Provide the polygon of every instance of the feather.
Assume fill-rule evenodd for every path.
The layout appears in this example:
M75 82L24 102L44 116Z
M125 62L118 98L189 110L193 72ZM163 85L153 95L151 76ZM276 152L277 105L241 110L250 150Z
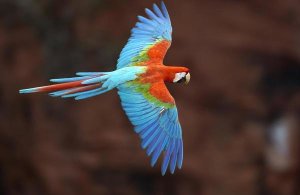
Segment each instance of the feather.
M18 92L20 93L26 93L43 92L48 92L60 90L76 87L81 86L81 81L73 81L75 82L70 82L57 84L45 86L32 88L27 89L23 89Z
M163 18L164 17L158 6L155 4L153 4L153 9L156 14L159 18Z
M183 160L183 145L182 141L183 143L182 139L181 139L176 140L180 143L178 143L179 148L178 151L177 166L180 170L181 169Z
M174 173L177 161L177 156L179 147L178 144L176 137L174 140L174 144L175 146L173 151L172 152L170 162L170 172L173 174Z
M151 166L153 167L157 161L158 159L158 158L166 145L167 145L169 138L166 134L165 132L161 133L163 134L163 136L162 140L156 148L151 159Z
M123 109L131 122L134 126L135 132L138 133L141 140L141 147L146 150L147 155L151 157L151 166L155 165L159 157L165 150L162 167L162 174L164 175L170 164L170 172L174 173L176 166L181 167L183 154L181 138L181 128L178 119L178 115L176 106L165 107L165 102L161 102L161 100L152 95L150 99L148 98L150 94L148 88L150 83L135 82L129 86L127 85L122 85L118 87L118 93L121 99ZM160 86L160 94L170 95L163 81Z
M70 82L77 81L81 81L85 79L92 78L90 77L74 77L70 78L64 78L54 79L50 79L50 82L61 83Z
M161 169L162 176L163 175L165 175L167 168L169 164L171 153L173 151L174 147L174 143L173 138L170 138L169 144L168 145L167 150L164 157L163 162Z
M147 51L143 54L147 56L147 52L154 46L161 41L166 41L171 42L171 36L172 28L168 13L164 3L162 3L160 8L154 3L153 8L154 12L149 9L144 9L148 17L138 16L138 21L135 26L131 31L131 35L127 43L123 49L117 62L117 67L118 69L129 66L136 65L133 63L137 62L143 62L149 60L149 58L143 58L140 56L142 51ZM168 47L165 47L164 50L168 50ZM164 59L160 59L161 62Z
M170 21L169 13L168 12L165 4L164 3L163 1L161 4L161 6L162 10L165 17L166 18Z
M105 74L105 72L77 72L76 75L81 76L102 76L100 75Z
M148 16L153 20L156 21L160 19L150 10L151 9L146 8L145 11Z

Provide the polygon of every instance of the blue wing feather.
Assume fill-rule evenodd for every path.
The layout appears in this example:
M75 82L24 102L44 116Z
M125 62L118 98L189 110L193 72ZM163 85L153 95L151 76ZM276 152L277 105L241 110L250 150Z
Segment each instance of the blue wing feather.
M162 175L165 175L167 168L169 164L171 154L174 149L174 143L173 139L175 138L170 138L169 144L168 144L166 152L164 157L163 162L161 169Z
M142 142L142 147L145 149L147 147L151 140L151 137L155 132L159 126L157 122L157 121L152 122L151 120L150 125L146 126L148 127L146 128L141 132L140 133L140 137L143 141Z
M123 108L132 124L134 125L135 132L138 133L142 141L141 147L146 150L147 155L151 156L151 166L155 165L159 157L164 154L162 166L161 170L163 175L164 175L168 167L170 167L170 172L174 173L176 167L180 169L182 165L183 153L182 134L176 106L170 108L166 108L150 102L141 94L135 91L135 86L130 86L122 85L118 87L118 93L120 97Z
M164 17L158 6L155 4L153 6L153 10L154 10L157 16L159 16L159 18L163 18Z
M146 118L134 118L134 120L132 120L129 116L129 118L133 124L137 126L140 125L141 125L147 122L154 120L154 119L158 117L156 116L160 113L158 112L154 112L156 113L153 113Z
M179 147L178 144L177 139L174 140L174 146L175 144L174 150L172 152L170 164L170 172L173 173L174 173L177 161L177 156Z
M149 121L148 123L141 124L143 125L135 126L134 130L135 128L135 132L139 133L140 137L143 138L146 136L147 135L145 135L152 126L153 125L155 124L156 125L158 124L156 120L151 120L153 121Z
M158 158L168 142L169 138L165 132L163 132L164 136L164 138L161 142L160 144L155 150L151 160L151 166L154 166L158 159Z
M153 137L152 141L151 141L149 146L148 147L146 152L149 157L157 147L159 143L163 138L164 133L163 131L159 131L159 133L154 137Z
M152 108L148 109L141 110L138 112L128 111L127 113L129 118L130 116L132 120L141 120L149 117L155 114L156 116L157 110L155 109L150 109Z
M164 2L162 2L161 5L162 10L165 17L165 18L170 19L169 14L167 10L166 5L165 6Z
M162 3L160 8L154 3L153 8L154 12L149 9L144 9L149 18L144 17L142 16L138 16L138 21L135 26L131 31L131 35L127 43L121 52L117 65L117 69L119 69L127 66L131 66L135 62L135 58L141 55L141 53L148 49L148 47L154 45L156 42L164 39L171 42L172 38L171 36L172 32L172 28L170 18L164 3Z
M147 148L148 146L147 152L146 150L147 155L150 155L151 153L152 148L151 150L151 148L155 146L153 145L157 142L156 141L161 134L162 133L160 128L158 126L153 133L148 136L150 137L145 137L144 141L145 141L143 145L142 144L143 148Z
M177 166L180 170L181 169L183 160L183 145L182 147L183 143L182 139L178 139L179 143L179 149L178 153Z

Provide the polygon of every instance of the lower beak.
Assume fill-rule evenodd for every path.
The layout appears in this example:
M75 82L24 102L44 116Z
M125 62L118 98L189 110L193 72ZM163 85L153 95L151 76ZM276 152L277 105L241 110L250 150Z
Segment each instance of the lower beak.
M189 82L191 77L189 72L185 77L185 82L183 83L188 84Z

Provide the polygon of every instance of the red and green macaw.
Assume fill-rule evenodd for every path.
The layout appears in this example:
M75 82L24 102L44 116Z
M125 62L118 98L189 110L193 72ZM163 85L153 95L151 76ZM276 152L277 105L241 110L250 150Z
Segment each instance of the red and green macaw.
M58 84L19 90L21 93L50 92L49 95L55 97L70 98L72 97L78 100L84 99L95 96L116 88L120 97L122 106L129 119L133 125L136 133L138 133L142 141L141 146L151 158L151 164L153 167L163 152L163 160L161 168L162 176L166 173L168 166L171 173L174 173L176 166L181 169L183 160L183 146L181 126L178 117L175 101L166 87L165 82L178 83L188 83L190 79L189 69L185 67L171 66L164 66L163 60L166 53L171 44L172 27L168 12L163 1L160 8L154 3L152 12L150 9L144 9L149 18L138 16L138 21L135 26L131 31L131 35L126 45L123 49L117 62L117 69L110 72L80 72L76 73L77 77L67 78L51 79L50 81Z

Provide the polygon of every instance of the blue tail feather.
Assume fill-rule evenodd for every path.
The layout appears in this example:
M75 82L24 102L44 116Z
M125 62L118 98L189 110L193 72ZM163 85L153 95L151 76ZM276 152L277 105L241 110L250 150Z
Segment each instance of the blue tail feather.
M95 76L103 74L106 74L108 72L77 72L76 75L81 76Z
M100 88L97 92L93 92L86 94L77 96L75 99L76 100L80 100L88 98L102 94L110 90L111 89L105 88Z
M20 95L21 94L30 93L38 92L38 89L36 88L29 88L27 89L23 89L19 90Z
M50 82L61 83L70 82L83 80L88 79L93 77L87 76L83 76L85 77L77 77L65 78L51 79L50 78Z

